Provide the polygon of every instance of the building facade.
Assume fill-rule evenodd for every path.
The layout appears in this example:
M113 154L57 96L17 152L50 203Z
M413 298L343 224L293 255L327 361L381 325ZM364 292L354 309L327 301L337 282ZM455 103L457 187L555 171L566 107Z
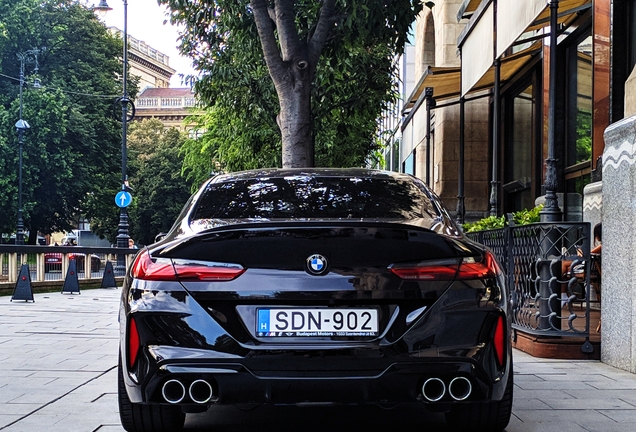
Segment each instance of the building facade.
M139 78L139 93L134 101L136 110L134 120L138 121L150 118L155 118L159 120L168 128L173 127L180 130L194 133L185 121L186 117L194 113L193 109L196 102L192 88L170 88L170 81L176 70L169 66L169 57L144 42L128 34L128 49L129 73ZM111 26L109 30L123 38L123 31Z
M452 209L457 198L459 160L459 133L464 132L463 152L465 161L464 182L467 214L473 218L493 213L505 213L534 207L536 199L544 194L545 173L544 162L547 157L547 140L553 135L557 160L557 182L566 220L582 220L582 189L592 181L592 173L603 150L603 129L622 117L623 85L628 75L625 64L612 60L617 70L610 71L610 0L560 0L558 9L555 126L548 132L550 67L549 60L550 9L545 0L513 1L445 0L424 11L417 24L417 50L420 81L407 104L406 118L403 124L405 143L401 156L403 162L414 161L416 173L424 178L428 172L431 185ZM432 114L430 146L426 147L426 88L433 89L432 99L437 107ZM625 37L629 23L623 23L613 31ZM465 118L459 121L463 109ZM610 89L610 80L616 84Z
M400 160L405 172L412 163L415 174L427 182L457 214L460 221L532 208L538 203L547 202L546 221L570 221L603 222L603 326L601 360L636 373L636 286L630 282L636 267L629 238L635 241L636 191L632 169L636 164L636 118L629 116L635 113L636 80L630 77L636 63L636 0L440 0L424 10L417 22L416 49L418 83L405 104Z
M135 102L136 108L135 120L140 120L151 118L157 118L168 128L173 127L182 131L190 131L190 127L185 121L186 117L192 113L196 103L195 97L191 88L145 88L138 96Z
M128 34L128 48L129 70L130 74L139 77L139 90L142 91L147 88L165 88L169 87L171 77L175 74L176 70L169 66L169 57L156 49L148 45L143 41L136 38ZM111 33L116 34L123 39L123 31L115 27L109 27Z

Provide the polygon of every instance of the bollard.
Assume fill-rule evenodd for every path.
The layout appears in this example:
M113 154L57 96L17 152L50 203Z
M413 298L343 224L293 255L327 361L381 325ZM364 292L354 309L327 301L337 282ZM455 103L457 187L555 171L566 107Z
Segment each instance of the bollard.
M17 300L31 301L34 302L33 291L32 292L30 273L28 264L24 263L21 266L20 270L14 291L10 301Z
M117 288L114 273L113 266L111 262L107 260L100 288Z
M61 293L76 293L81 294L78 279L76 268L76 262L75 258L69 259L69 265L63 287Z

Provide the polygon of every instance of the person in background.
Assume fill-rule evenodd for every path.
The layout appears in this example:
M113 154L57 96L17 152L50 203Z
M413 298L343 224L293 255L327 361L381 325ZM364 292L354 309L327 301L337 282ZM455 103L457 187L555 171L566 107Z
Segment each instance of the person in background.
M593 227L594 247L590 250L590 254L595 255L600 255L602 248L602 223L598 223ZM563 260L562 263L562 274L570 273L572 271L571 266L573 261L569 260ZM581 249L577 245L577 255L582 257L583 253ZM580 260L576 260L578 264L580 264Z
M137 245L136 247L134 240L132 239L130 239L128 240L129 248L136 249L137 249Z
M593 231L594 241L595 247L591 249L590 253L593 254L601 254L602 246L602 225L603 224L599 223L594 226Z

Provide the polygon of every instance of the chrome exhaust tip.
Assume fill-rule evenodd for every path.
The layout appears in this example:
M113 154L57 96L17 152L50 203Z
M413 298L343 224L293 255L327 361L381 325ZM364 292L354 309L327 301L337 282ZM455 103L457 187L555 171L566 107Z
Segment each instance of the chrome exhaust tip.
M430 402L436 402L442 399L446 392L446 387L444 383L441 379L437 378L428 378L422 386L422 393L425 398Z
M164 399L168 402L174 404L181 402L184 399L186 392L184 385L179 381L175 379L172 379L165 382L162 388L162 394Z
M449 383L448 390L449 393L452 398L457 401L462 401L467 399L470 395L472 391L472 386L471 381L464 377L456 377Z
M214 397L212 385L206 381L202 379L198 379L191 383L189 387L189 395L191 400L196 403L200 404L204 404L210 401Z

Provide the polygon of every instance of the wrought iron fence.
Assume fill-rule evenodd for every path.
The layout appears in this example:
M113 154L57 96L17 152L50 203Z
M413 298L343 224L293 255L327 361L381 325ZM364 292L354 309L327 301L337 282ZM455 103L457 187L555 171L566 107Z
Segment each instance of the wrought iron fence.
M520 226L509 225L504 228L465 234L469 238L490 248L504 268L513 306L513 328L535 335L570 337L585 337L584 352L590 352L589 337L591 298L596 296L596 291L590 281L590 224L586 222L562 222L560 223L536 223ZM601 299L595 298L595 303Z

